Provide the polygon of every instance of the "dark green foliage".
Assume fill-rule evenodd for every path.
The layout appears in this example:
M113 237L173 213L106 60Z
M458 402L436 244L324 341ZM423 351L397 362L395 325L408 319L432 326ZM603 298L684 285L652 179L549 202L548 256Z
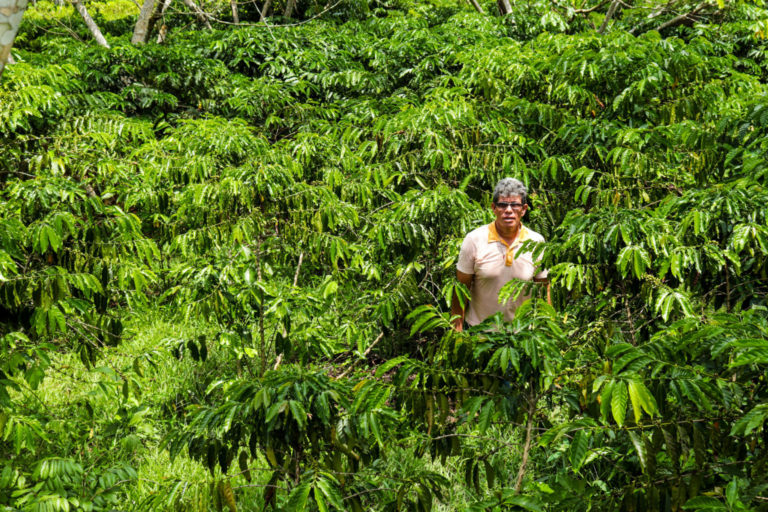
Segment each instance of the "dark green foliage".
M45 19L23 26L17 49L22 61L6 69L0 89L0 432L0 506L63 509L248 507L238 500L241 485L259 485L259 504L292 510L429 510L440 501L453 510L744 510L764 508L766 461L766 365L768 358L767 118L762 9L751 5L708 6L700 24L655 31L646 8L625 9L614 30L595 32L605 10L582 16L569 6L517 3L507 18L483 16L455 7L412 6L411 11L348 4L331 19L294 26L181 31L173 22L167 45L127 45L128 22L105 22L114 46L107 50L49 34ZM524 180L532 190L528 223L548 240L535 249L551 272L554 308L534 299L522 307L513 323L461 334L450 331L447 310L452 294L465 292L452 281L460 240L471 229L489 221L490 190L499 178L510 175ZM139 443L139 418L156 414L169 455L201 462L211 473L204 485L172 479L129 507L119 501L137 480L136 470L90 451L97 441L125 448ZM71 404L65 426L34 392L74 363L106 378L91 393L114 405L111 418L100 417L89 400ZM166 353L199 370L173 402L158 404L141 395L157 359ZM122 368L108 363L133 329L145 328L155 314L186 327ZM540 286L512 282L502 294L541 293ZM318 7L300 3L301 17Z

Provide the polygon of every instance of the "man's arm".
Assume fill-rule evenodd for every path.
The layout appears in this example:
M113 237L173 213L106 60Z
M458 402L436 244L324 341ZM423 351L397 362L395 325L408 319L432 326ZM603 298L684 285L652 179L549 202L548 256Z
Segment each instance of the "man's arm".
M462 308L458 298L458 294L454 293L451 306L451 315L454 316L459 315L459 318L455 319L453 324L456 331L461 332L463 329L463 325L466 309L469 304L469 298L465 299L464 309ZM474 275L465 273L457 270L456 276L458 281L463 284L470 290L474 279Z

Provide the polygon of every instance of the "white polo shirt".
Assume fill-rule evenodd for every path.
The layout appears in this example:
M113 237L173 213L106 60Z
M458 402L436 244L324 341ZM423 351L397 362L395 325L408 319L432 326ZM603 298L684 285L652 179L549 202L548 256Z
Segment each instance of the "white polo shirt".
M543 243L544 239L540 234L521 225L516 238L509 247L499 235L493 222L474 230L465 237L460 251L457 269L461 272L475 276L471 290L471 299L465 314L465 321L470 325L476 325L497 312L503 311L505 320L510 321L514 318L514 312L530 295L522 294L515 300L511 299L503 304L499 304L499 292L504 285L513 279L529 280L547 278L547 270L537 269L531 252L518 252L520 245L528 239Z

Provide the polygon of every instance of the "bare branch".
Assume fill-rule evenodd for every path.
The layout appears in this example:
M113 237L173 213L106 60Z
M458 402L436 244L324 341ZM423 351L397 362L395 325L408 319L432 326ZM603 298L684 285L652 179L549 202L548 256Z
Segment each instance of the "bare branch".
M691 18L697 14L710 4L706 1L699 3L692 11L677 16L665 22L658 26L655 30L659 32L668 28L674 27L693 19Z
M193 0L183 0L184 4L191 9L200 22L205 23L207 30L212 30L209 20L209 18L213 19L212 16L202 11Z
M710 5L708 1L703 1L690 11L679 15L661 24L652 30L661 31L667 28L679 25L692 20L695 15ZM664 6L648 15L648 19L652 19L670 11L673 5L671 1ZM632 28L629 33L635 35L644 25L639 25Z
M614 15L619 6L620 0L613 0L599 29L598 28L598 33L603 34L609 22Z
M87 11L85 7L80 0L72 0L72 2L78 12L84 21L95 41L101 46L109 49L110 47L99 28Z
M296 287L299 275L299 274L303 260L304 255L302 250L300 254L298 262L293 281L293 287Z

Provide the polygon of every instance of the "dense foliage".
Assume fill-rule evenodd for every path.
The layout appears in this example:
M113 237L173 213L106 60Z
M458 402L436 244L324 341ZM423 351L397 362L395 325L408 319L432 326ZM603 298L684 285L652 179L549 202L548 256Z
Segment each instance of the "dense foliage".
M87 32L72 9L41 1L29 10L0 87L0 503L7 510L217 509L352 510L765 510L768 505L767 467L768 249L766 11L753 4L701 4L698 23L659 25L677 14L654 5L638 5L614 16L610 31L597 30L609 7L522 2L506 17L477 14L469 6L343 3L326 17L288 26L190 27L186 13L169 11L165 44L129 45L135 9L124 1L88 4L112 48L85 43ZM553 308L538 298L525 303L511 325L496 321L461 334L449 328L450 299L467 291L453 279L463 234L490 219L490 190L503 176L518 176L532 191L527 223L548 240L537 248L552 277ZM512 282L503 294L540 293L536 285ZM305 19L323 9L299 3Z

